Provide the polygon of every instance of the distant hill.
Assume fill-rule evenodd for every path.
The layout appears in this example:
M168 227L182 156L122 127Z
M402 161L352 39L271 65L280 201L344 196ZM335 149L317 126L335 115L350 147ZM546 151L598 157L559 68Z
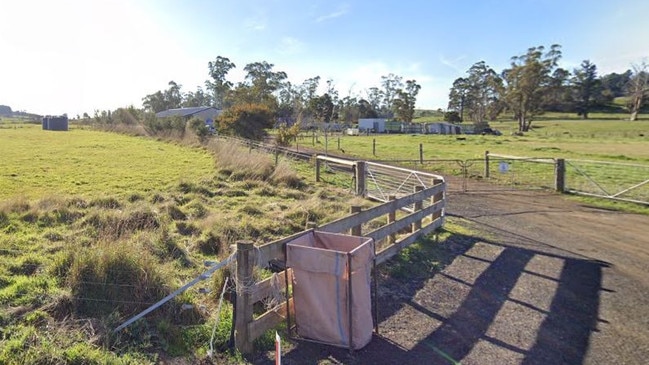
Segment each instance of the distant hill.
M12 116L13 114L11 107L4 105L0 105L0 116Z
M11 107L6 105L0 105L0 117L14 118L27 119L32 119L34 120L43 118L41 117L43 116L37 114L29 113L25 111L13 111Z

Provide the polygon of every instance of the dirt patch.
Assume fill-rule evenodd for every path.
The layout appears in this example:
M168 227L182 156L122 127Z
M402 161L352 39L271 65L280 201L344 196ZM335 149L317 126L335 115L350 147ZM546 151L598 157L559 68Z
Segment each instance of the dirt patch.
M649 354L649 259L649 217L584 207L554 193L522 192L496 192L476 194L451 194L446 212L449 220L471 229L472 235L456 233L438 248L443 268L409 278L383 277L379 283L379 332L368 346L351 354L344 349L296 341L283 354L283 364L600 364L645 364ZM256 364L273 364L273 354L267 352L249 360Z

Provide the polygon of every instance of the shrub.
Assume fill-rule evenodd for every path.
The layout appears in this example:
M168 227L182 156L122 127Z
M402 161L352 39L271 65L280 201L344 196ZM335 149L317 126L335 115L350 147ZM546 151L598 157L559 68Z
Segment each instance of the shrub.
M283 125L279 127L278 132L276 139L276 143L281 146L287 146L291 145L291 143L295 141L300 132L300 126L297 122L293 126L287 127Z
M198 118L191 118L188 123L189 128L194 132L201 142L206 141L211 134L211 130L202 119Z
M158 118L152 113L146 113L144 117L143 126L147 133L152 136L156 136L168 138L181 138L185 135L186 122L184 118L179 116L176 116L164 118Z
M224 111L218 118L219 130L226 134L238 136L245 138L260 140L266 135L265 129L273 126L273 112L266 106L261 104L250 103L235 105Z

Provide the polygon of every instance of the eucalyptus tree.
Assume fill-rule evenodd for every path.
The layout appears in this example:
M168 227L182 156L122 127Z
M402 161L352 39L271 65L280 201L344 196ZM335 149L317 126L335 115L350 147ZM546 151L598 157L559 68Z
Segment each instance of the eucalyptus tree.
M230 70L236 68L236 66L228 57L217 56L215 60L208 62L209 75L212 79L205 82L207 89L212 92L212 98L213 104L216 108L221 109L225 108L226 106L224 102L228 93L233 86L232 82L228 81L226 78Z
M381 116L389 118L393 116L392 109L393 101L397 95L397 91L403 87L402 77L391 73L386 76L381 76L382 96L383 98L380 106Z
M416 103L416 99L421 87L415 80L406 80L405 89L400 88L396 90L396 95L393 99L392 103L392 107L395 117L398 119L408 123L412 122Z
M458 113L460 123L464 121L464 112L467 101L467 97L469 92L469 85L466 78L460 77L454 81L449 93L449 98L448 109Z
M244 79L247 81L253 95L258 100L256 101L262 103L272 98L273 98L273 93L279 89L282 85L283 81L287 79L287 74L282 71L274 71L273 69L274 65L264 61L247 64L244 69L247 73Z
M510 68L503 71L504 80L506 81L505 100L509 108L518 122L519 132L528 131L535 116L543 113L544 103L553 70L557 67L558 62L561 57L561 45L552 45L549 51L545 52L545 48L541 46L529 48L525 54L512 57Z
M468 88L466 107L470 117L476 124L483 124L490 120L495 119L501 110L501 97L503 90L503 82L499 75L483 61L475 63L467 72L468 74L467 80Z

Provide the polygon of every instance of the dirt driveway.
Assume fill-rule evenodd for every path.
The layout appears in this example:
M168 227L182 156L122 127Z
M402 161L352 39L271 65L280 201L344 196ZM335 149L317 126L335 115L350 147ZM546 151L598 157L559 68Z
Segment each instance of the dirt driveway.
M471 234L457 233L443 245L446 264L442 270L418 278L382 280L379 292L380 332L366 348L351 354L345 350L300 341L284 355L283 364L590 364L647 364L649 357L649 217L584 207L554 193L525 192L503 192L450 194L447 209L448 220L470 229ZM272 363L272 353L252 361L259 364Z

